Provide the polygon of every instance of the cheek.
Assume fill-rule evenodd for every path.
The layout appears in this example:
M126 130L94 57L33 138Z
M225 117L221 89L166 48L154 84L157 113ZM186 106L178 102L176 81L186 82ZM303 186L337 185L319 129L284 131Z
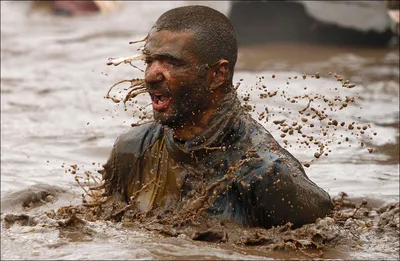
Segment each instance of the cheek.
M170 72L168 77L170 82L176 86L182 87L187 86L198 84L200 81L199 77L197 73L198 72L188 71L182 71L180 72Z
M183 87L187 86L190 81L191 80L187 78L180 74L174 74L170 73L165 77L165 81L168 86L169 87L171 92L173 92Z
M187 81L188 77L185 75L179 72L171 71L166 71L164 74L165 81L169 88L174 89L187 85Z

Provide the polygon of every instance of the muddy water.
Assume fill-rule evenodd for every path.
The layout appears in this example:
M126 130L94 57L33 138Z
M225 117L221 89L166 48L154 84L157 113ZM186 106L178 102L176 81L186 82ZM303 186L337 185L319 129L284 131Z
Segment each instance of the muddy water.
M52 16L43 9L32 9L29 2L1 2L1 197L8 199L2 202L2 212L37 214L61 206L79 202L82 191L70 173L65 171L69 165L77 164L80 172L97 170L106 159L116 137L138 119L132 118L132 111L141 106L149 112L149 98L144 95L139 97L137 105L125 111L121 105L116 105L104 98L109 86L122 79L141 77L142 73L128 66L106 67L108 57L126 56L135 52L138 46L128 46L129 41L143 38L157 17L166 10L181 3L162 3L126 2L120 12L102 16L98 15L70 18ZM281 132L272 120L286 119L292 121L299 120L296 113L307 105L306 100L291 104L280 95L267 99L259 99L260 90L254 87L265 85L269 91L285 91L291 96L321 93L329 97L357 96L357 102L331 114L340 122L357 122L370 126L364 135L356 136L346 129L329 130L327 137L310 127L304 130L329 142L329 156L321 157L305 170L309 177L333 196L343 191L354 197L366 198L377 204L399 201L399 53L396 47L375 49L284 44L241 48L234 82L242 80L239 90L240 95L250 94L249 104L256 107L253 115L256 119L267 105L270 118L260 120L280 142L288 140L287 149L304 163L312 161L317 148L297 143L298 136L280 138ZM2 224L1 243L1 257L5 259L181 259L258 259L297 258L295 253L260 252L249 248L197 242L181 237L170 239L145 231L122 228L116 224L96 222L91 225L93 237L84 237L78 233L63 234L59 231L45 226L13 226L6 229ZM383 240L378 246L361 251L344 253L333 249L324 254L326 258L398 258L394 249ZM20 202L23 197L28 198L33 189L18 193L34 184L48 184L57 187L41 207L22 210ZM343 88L329 72L335 72L358 85L351 89ZM319 79L310 77L317 72L321 73ZM343 141L346 137L350 138L348 142ZM308 75L304 81L302 74ZM361 148L360 142L367 144Z

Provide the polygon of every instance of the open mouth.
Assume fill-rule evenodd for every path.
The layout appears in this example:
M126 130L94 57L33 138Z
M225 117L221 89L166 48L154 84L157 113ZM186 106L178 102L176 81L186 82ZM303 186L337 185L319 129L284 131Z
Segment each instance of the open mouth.
M166 96L161 93L155 92L151 92L150 95L151 96L153 109L157 110L161 110L165 109L168 105L171 99L171 97Z

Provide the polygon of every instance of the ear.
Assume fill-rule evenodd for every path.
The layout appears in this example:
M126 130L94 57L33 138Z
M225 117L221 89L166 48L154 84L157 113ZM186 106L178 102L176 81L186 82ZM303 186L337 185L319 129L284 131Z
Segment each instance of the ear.
M228 81L230 72L229 69L229 63L227 60L221 59L223 60L218 61L211 69L208 76L210 84L210 89L211 91L215 91L221 86L222 86Z

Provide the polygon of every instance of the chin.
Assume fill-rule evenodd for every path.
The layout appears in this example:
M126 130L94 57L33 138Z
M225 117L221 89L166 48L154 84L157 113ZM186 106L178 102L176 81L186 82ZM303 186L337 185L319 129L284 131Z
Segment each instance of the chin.
M164 113L156 112L155 111L154 116L155 121L160 123L161 125L166 126L173 128L178 126L181 125L182 119L176 115L168 115Z

